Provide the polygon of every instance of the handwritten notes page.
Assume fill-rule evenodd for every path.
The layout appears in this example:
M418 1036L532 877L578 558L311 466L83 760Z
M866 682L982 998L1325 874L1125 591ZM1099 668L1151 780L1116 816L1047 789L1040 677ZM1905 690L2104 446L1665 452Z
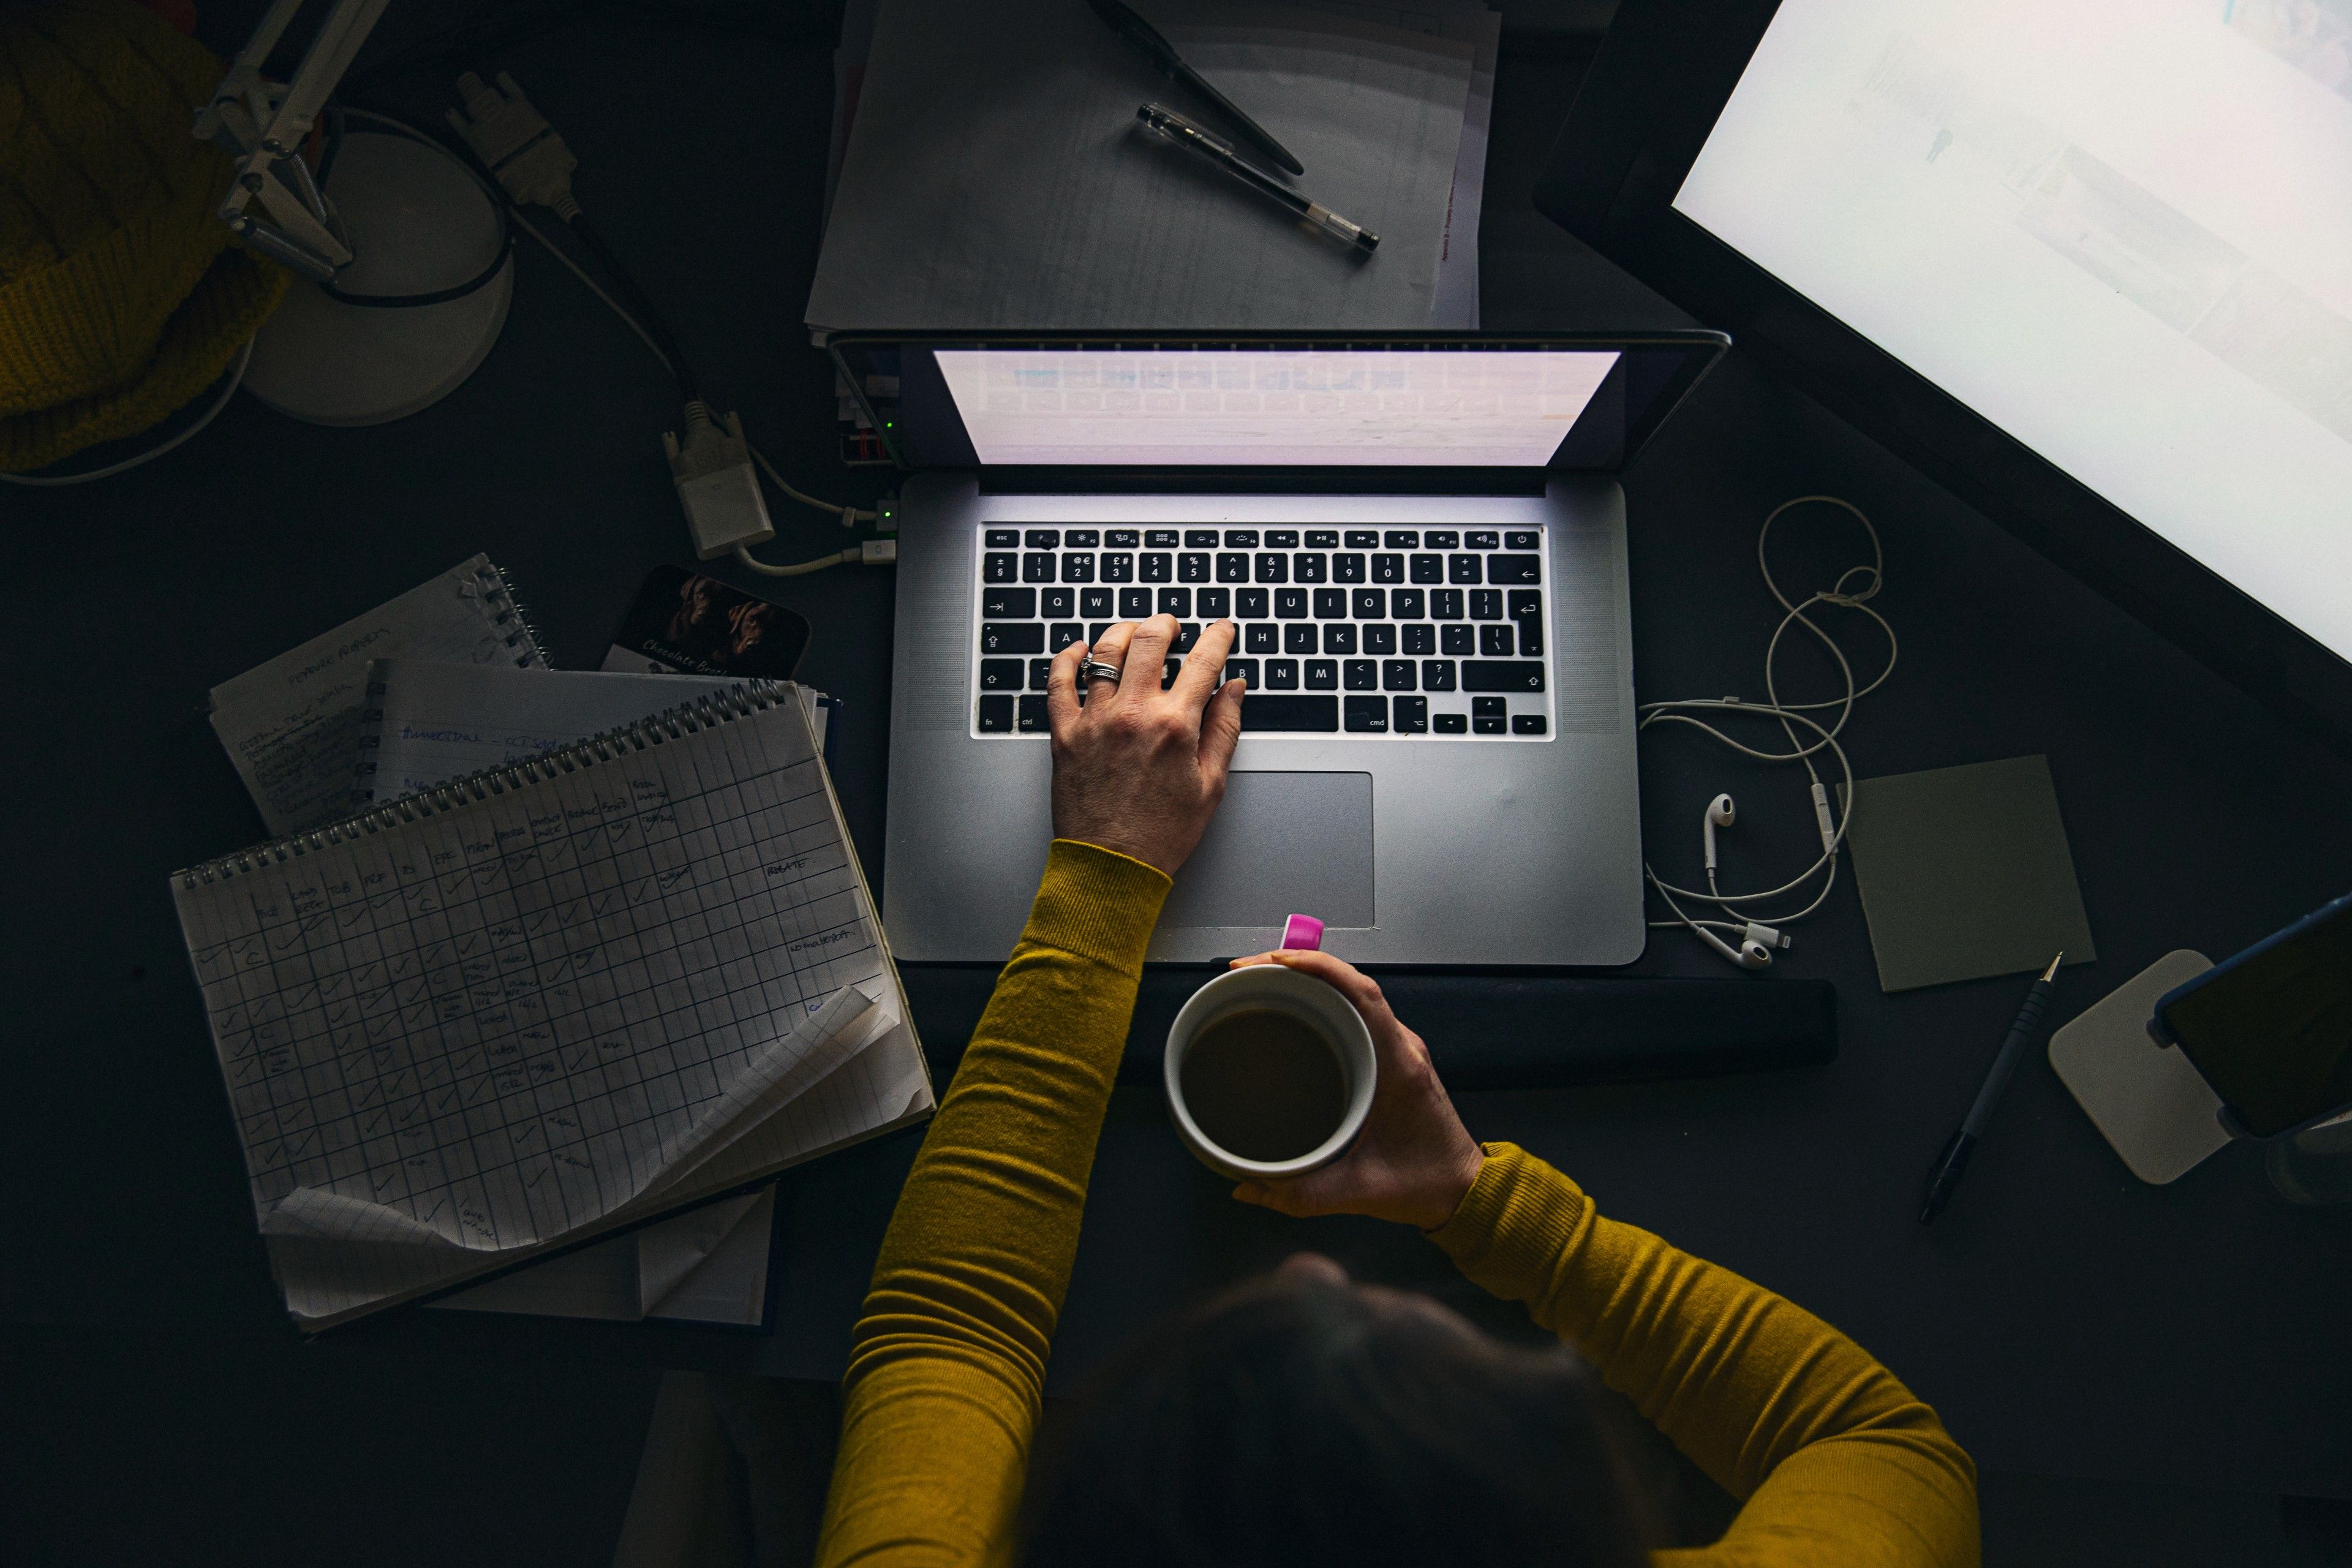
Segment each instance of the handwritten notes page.
M216 688L211 693L212 722L273 835L286 835L315 828L345 816L350 808L362 710L370 660L394 655L471 664L505 663L518 668L544 668L546 662L501 574L484 555L478 555L445 574Z
M309 841L215 863L173 879L181 918L245 1149L256 1209L293 1312L312 1328L513 1262L548 1246L664 1212L929 1110L931 1095L875 913L794 689L762 683L672 720L370 814Z

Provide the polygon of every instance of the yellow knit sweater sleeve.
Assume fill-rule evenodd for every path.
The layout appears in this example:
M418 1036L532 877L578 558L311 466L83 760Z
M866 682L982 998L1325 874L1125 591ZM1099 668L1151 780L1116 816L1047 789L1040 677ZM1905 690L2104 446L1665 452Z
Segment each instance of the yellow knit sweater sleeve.
M1711 1548L1658 1553L1660 1568L1973 1568L1979 1559L1974 1466L1931 1410L1857 1345L1815 1317L1736 1275L1674 1248L1654 1235L1600 1217L1584 1194L1559 1171L1510 1144L1490 1144L1482 1173L1452 1220L1431 1235L1471 1279L1502 1298L1525 1301L1537 1323L1573 1342L1612 1386L1744 1506L1726 1536Z
M1132 1013L1143 955L1171 881L1152 867L1091 846L1056 839L1031 916L925 1138L882 1245L845 1380L843 1431L816 1560L821 1564L971 1564L1005 1556L1039 1407L1048 1348L1071 1272L1092 1161Z

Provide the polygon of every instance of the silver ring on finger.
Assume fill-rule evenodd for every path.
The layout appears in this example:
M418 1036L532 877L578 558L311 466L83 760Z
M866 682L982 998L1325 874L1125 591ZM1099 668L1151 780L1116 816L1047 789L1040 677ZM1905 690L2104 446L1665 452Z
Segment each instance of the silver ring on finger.
M1078 673L1078 679L1081 685L1095 679L1106 679L1116 685L1120 679L1122 673L1121 666L1088 659L1081 664Z

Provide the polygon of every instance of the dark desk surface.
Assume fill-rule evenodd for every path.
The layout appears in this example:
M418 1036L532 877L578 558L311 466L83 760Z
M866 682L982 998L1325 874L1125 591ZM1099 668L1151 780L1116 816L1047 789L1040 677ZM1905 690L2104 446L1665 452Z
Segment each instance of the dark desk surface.
M164 884L167 870L259 837L259 821L203 718L207 687L481 549L514 574L560 666L591 668L640 575L686 554L686 533L656 443L677 413L641 345L528 245L503 341L464 388L424 415L373 431L307 428L240 398L207 435L150 468L75 492L0 491L8 661L10 933L5 1308L17 1341L57 1366L186 1367L204 1397L335 1408L413 1381L451 1409L508 1398L532 1365L592 1384L616 1365L692 1364L823 1375L835 1371L912 1136L894 1137L784 1180L782 1307L769 1336L404 1313L297 1346L266 1276L222 1091ZM1476 1133L1520 1141L1580 1178L1605 1208L1790 1295L1883 1355L1990 1468L2352 1496L2352 1213L2294 1209L2272 1197L2252 1151L2233 1147L2168 1188L2136 1183L2038 1058L2018 1079L1959 1197L1932 1233L1915 1224L1917 1187L2018 1002L2021 977L1884 997L1850 886L1774 972L1836 981L1843 1053L1824 1069L1639 1087L1462 1096ZM1848 731L1865 775L2043 752L2050 757L2101 957L2060 982L2062 1019L2175 946L2223 954L2343 891L2352 865L2352 771L1734 353L1627 477L1641 695L1753 692L1775 611L1754 571L1755 528L1770 503L1809 490L1850 497L1879 522L1902 666ZM690 344L708 384L797 479L822 493L868 498L881 481L830 461L830 375L798 324L815 252L830 85L826 55L625 27L551 35L505 57L582 156L581 195ZM1055 1371L1081 1372L1147 1312L1310 1244L1371 1275L1465 1294L1418 1237L1350 1221L1302 1225L1238 1206L1179 1150L1149 1091L1121 1090L1106 1134ZM1573 83L1572 63L1506 58L1484 245L1488 326L1639 326L1676 317L1532 214L1525 193ZM815 625L804 678L850 700L835 778L867 867L880 876L892 592L887 572L845 569L771 589ZM1801 783L1685 735L1645 743L1643 804L1653 857L1694 863L1701 806L1719 788L1739 795L1733 875L1802 862L1811 829ZM1798 523L1786 542L1790 578L1857 560L1832 522ZM653 133L689 87L725 159L682 158ZM1635 973L1727 973L1695 943L1661 932ZM835 524L779 502L780 559L835 547Z

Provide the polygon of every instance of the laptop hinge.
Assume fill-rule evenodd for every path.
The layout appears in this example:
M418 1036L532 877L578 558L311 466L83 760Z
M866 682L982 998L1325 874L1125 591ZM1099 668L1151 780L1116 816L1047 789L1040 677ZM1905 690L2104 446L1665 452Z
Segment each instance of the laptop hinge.
M977 476L981 494L1311 494L1539 496L1545 492L1548 470L1532 468L1460 468L1352 467L1205 468L1159 468L1004 466L981 468Z

